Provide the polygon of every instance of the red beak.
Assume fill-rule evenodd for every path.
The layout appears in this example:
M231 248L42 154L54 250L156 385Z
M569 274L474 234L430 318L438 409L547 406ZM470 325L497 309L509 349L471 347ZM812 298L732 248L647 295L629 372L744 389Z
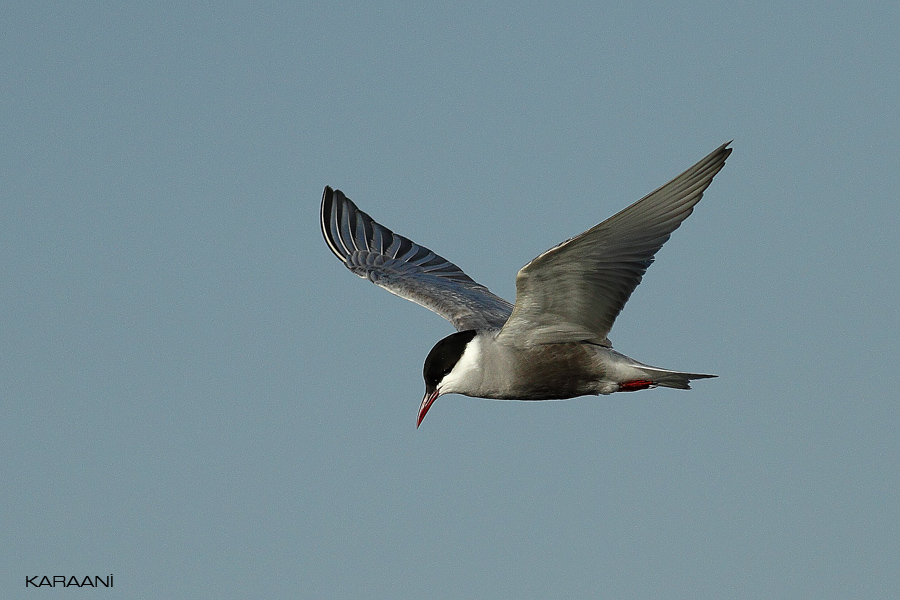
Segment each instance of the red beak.
M426 392L418 413L417 424L417 428L418 428L430 408L439 395L438 389L431 392Z

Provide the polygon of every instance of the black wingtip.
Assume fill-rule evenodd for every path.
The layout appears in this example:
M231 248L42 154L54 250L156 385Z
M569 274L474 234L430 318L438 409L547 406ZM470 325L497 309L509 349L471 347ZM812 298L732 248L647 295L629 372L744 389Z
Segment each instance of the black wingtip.
M330 220L333 203L333 189L329 186L326 185L324 189L320 207L320 222L323 234L328 241L328 223Z
M723 146L720 146L719 150L724 152L725 154L725 158L727 159L733 151L733 148L730 147L734 140L730 140L722 145Z
M333 213L336 209L335 204L335 190L329 186L326 185L324 189L320 211L320 224L322 233L327 245L338 259L345 263L345 258L340 251L331 229L333 217Z

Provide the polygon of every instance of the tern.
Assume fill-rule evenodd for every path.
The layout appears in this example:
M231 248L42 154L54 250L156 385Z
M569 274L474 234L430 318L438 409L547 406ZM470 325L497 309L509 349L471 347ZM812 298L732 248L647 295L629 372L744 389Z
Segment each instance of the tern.
M729 141L666 184L596 226L544 252L520 269L516 277L516 297L514 305L490 292L447 259L376 222L339 190L325 186L321 207L321 229L329 248L352 272L447 319L457 331L434 344L424 363L425 394L418 412L417 429L437 397L452 393L490 399L551 400L664 387L690 390L689 381L716 376L668 370L644 364L614 350L608 336L613 323L664 243L690 214L730 154Z

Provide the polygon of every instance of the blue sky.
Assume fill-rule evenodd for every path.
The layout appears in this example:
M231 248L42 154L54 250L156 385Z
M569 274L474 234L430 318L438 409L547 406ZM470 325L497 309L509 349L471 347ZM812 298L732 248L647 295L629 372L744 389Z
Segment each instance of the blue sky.
M6 32L0 41L0 125L0 308L0 589L6 598L42 595L23 586L26 575L116 575L109 598L190 598L835 598L900 596L900 409L897 400L900 135L899 9L895 3L459 3L425 6L397 3L94 3L7 3L1 10ZM541 251L604 220L732 138L734 152L692 216L665 246L610 333L616 349L652 365L720 375L686 392L666 389L534 404L442 396L416 431L423 361L432 344L453 330L444 320L353 276L330 254L317 228L322 186L339 187L378 221L447 257L497 294L514 300L514 273Z

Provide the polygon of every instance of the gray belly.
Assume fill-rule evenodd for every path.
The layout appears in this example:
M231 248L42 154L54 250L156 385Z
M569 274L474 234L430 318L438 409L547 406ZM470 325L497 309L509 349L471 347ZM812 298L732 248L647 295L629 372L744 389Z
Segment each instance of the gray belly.
M536 400L563 399L598 393L598 382L605 378L605 373L595 356L598 349L588 344L569 343L543 345L528 349L515 349L513 360L505 363L498 373L485 373L485 383L491 383L487 386L491 391L486 397L501 399Z

